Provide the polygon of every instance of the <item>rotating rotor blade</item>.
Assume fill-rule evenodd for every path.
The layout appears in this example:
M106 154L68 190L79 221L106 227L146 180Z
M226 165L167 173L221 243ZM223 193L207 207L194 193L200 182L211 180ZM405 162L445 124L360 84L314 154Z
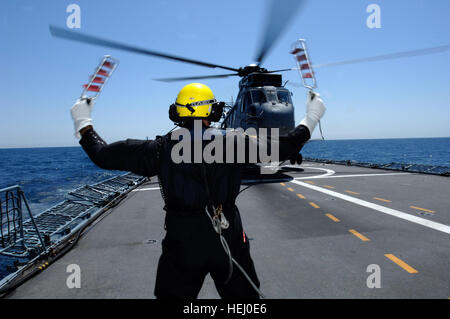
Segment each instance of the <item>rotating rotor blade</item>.
M51 25L49 26L50 32L53 36L75 41L81 42L89 44L111 48L141 54L158 57L193 64L207 67L212 68L219 68L238 72L238 69L220 65L195 60L173 55L171 55L151 50L141 48L97 37L92 36L77 32L71 31Z
M299 69L297 68L287 68L289 69L284 69L269 71L263 73L273 73L280 72L291 71Z
M224 78L232 76L237 76L240 74L236 73L232 73L234 74L227 74L213 75L199 76L179 77L169 78L165 78L153 79L157 81L168 82L172 82L188 80L206 79L219 78Z
M271 2L267 9L265 31L264 29L263 37L261 44L256 56L256 61L259 66L262 63L267 54L282 32L296 13L300 6L304 4L305 0L270 0Z
M285 84L298 88L303 88L304 86L302 84L294 82L288 82Z
M328 67L342 65L353 64L367 62L373 62L387 60L417 56L433 54L440 53L450 50L450 45L442 45L444 46L439 46L409 51L405 51L396 53L389 54L370 57L342 61L324 64L313 65L312 68L315 69L315 68Z

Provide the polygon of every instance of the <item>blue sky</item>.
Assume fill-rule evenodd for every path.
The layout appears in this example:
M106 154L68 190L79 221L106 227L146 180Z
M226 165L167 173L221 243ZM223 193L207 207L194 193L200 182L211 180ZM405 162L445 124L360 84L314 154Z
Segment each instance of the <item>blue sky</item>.
M0 5L0 147L29 147L77 145L69 112L71 106L81 93L81 88L104 53L120 59L120 65L97 101L93 114L94 126L108 142L128 138L152 138L173 128L166 112L185 82L169 83L156 82L152 78L227 73L222 71L76 43L50 37L48 24L65 27L67 18L66 7L74 2L81 7L81 32L92 34L152 49L233 67L244 66L253 62L263 27L266 1L252 0L242 1L161 1L103 1L1 0ZM440 54L380 62L317 69L318 90L322 95L328 109L322 123L325 137L329 139L390 138L405 137L450 137L450 52ZM270 69L294 67L293 57L288 52L293 41L301 37L307 39L312 61L316 64L450 44L450 0L344 1L310 0L284 32L264 62L264 66ZM203 81L214 90L217 99L228 101L237 94L238 84L236 78ZM381 7L381 29L368 29L366 7L374 2ZM294 94L296 123L302 119L305 107L306 89L290 87ZM284 81L299 82L298 72L283 74Z

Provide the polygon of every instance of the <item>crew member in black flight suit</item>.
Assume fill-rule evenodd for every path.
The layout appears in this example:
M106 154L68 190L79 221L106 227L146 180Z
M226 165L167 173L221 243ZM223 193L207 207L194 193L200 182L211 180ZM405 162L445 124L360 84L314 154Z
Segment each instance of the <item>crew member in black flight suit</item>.
M181 162L173 160L172 148L180 141L170 138L176 131L154 140L128 140L107 144L93 129L91 115L93 101L86 99L79 99L71 109L76 135L80 140L80 144L93 162L102 169L129 171L147 177L158 176L165 205L166 216L165 221L166 235L162 243L162 254L159 261L154 294L158 298L196 299L206 276L209 272L214 281L218 292L222 298L260 298L259 282L250 253L249 242L243 229L239 212L235 202L241 186L241 171L245 163L214 162L212 163ZM202 132L208 128L210 123L219 121L223 110L223 103L216 101L212 92L205 84L193 83L184 87L179 93L175 103L170 106L169 117L183 129L194 130L194 121L201 122ZM325 111L325 107L318 94L310 92L307 99L306 117L286 136L280 136L279 141L275 144L278 148L280 162L298 153L305 142L309 140L312 132ZM260 147L270 139L263 142L260 138L242 134L245 145L244 162L248 162L251 157L252 144ZM201 138L202 149L212 141ZM228 151L229 143L224 142L224 153Z

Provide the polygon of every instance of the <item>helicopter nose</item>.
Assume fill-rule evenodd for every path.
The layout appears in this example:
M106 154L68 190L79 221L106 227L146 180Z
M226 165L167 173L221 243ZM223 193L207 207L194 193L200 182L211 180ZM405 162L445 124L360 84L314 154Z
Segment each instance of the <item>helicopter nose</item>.
M285 104L273 102L268 102L260 105L260 111L256 110L261 115L258 120L258 127L263 128L279 128L279 135L287 135L289 131L294 128L294 110L292 104Z

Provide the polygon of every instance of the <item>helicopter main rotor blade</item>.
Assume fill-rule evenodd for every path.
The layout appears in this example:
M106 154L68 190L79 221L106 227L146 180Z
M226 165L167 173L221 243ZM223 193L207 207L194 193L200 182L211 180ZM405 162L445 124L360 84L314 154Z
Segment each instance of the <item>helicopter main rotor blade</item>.
M267 8L266 21L265 29L263 34L263 38L259 49L256 56L256 61L259 66L262 63L270 49L279 37L281 33L295 14L301 5L303 5L305 1L303 0L272 0L270 4Z
M289 69L284 69L269 71L263 73L271 73L282 72L289 71L298 70L298 68L287 68Z
M232 74L227 74L213 75L199 76L179 77L169 78L165 78L153 79L155 80L165 82L172 82L188 80L206 79L217 78L224 78L232 76L239 76L239 74L238 73L234 73Z
M328 67L342 65L353 64L367 62L373 62L387 60L409 57L425 55L440 53L450 50L450 45L442 45L444 46L439 46L409 51L405 51L396 53L389 54L370 57L342 61L324 64L313 65L312 68L315 69L315 68Z
M239 71L238 69L220 65L205 62L182 57L168 54L124 44L114 41L92 36L85 34L79 32L71 31L58 27L49 25L50 32L53 36L75 41L121 50L141 54L164 58L197 65L203 66L211 68L219 68L237 72Z
M288 82L285 84L298 88L303 88L304 86L304 85L299 83L293 82Z

